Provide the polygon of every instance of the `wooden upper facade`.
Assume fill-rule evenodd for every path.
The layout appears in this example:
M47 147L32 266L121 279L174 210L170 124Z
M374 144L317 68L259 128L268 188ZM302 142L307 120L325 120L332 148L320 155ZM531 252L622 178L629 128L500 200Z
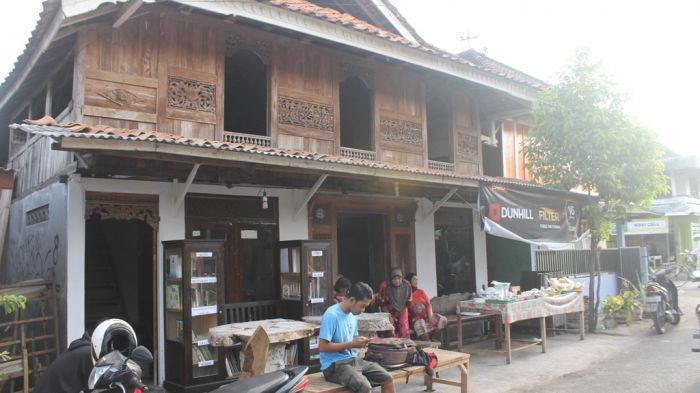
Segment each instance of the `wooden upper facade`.
M504 103L504 112L522 102L472 82L390 57L255 21L234 19L166 5L145 4L117 27L113 17L98 17L74 24L65 57L45 79L44 87L34 88L34 96L23 102L11 101L5 109L15 104L9 123L48 114L65 121L107 125L119 128L160 131L184 136L292 149L475 175L482 174L481 130L488 130L500 103ZM10 158L22 145L25 139L16 131L10 138Z

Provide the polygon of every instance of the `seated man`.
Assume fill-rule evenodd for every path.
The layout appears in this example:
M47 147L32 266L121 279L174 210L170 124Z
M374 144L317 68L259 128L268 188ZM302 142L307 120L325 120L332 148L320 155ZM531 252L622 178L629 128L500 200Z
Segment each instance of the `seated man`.
M361 348L367 345L369 339L359 336L356 315L361 314L373 299L373 291L366 283L358 282L352 286L344 299L339 303L328 308L322 318L319 336L319 345L321 368L327 381L342 385L357 393L369 393L372 387L380 385L382 393L395 393L393 380L389 373L376 363L366 361L358 358L353 348Z

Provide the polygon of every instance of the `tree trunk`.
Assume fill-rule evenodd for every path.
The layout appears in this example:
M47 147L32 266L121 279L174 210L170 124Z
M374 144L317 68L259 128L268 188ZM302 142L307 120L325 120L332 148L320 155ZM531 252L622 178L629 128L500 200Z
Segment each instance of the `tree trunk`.
M597 324L597 311L596 290L596 286L595 282L596 272L600 270L598 259L597 245L599 240L595 235L591 234L591 239L590 252L591 250L589 265L589 298L588 300L589 316L588 320L589 324L589 332L595 332Z

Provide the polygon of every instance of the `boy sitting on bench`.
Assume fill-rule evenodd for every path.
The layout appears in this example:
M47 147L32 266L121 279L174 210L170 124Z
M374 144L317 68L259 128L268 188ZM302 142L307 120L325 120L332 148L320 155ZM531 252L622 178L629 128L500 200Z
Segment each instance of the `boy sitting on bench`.
M358 358L353 348L361 348L367 345L369 339L359 336L356 315L360 315L373 300L373 291L366 283L358 282L352 286L346 296L341 302L330 307L326 310L322 318L319 336L319 347L321 367L324 377L328 381L342 385L357 393L367 393L371 391L372 386L381 386L382 393L394 393L395 389L391 375L377 363L366 361Z

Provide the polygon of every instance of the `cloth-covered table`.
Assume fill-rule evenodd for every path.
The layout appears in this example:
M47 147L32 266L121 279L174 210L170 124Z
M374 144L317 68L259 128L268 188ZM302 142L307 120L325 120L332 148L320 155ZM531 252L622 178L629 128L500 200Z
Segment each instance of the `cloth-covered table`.
M538 298L529 300L506 302L502 301L477 303L472 300L463 301L458 304L458 312L466 311L489 312L498 311L501 315L501 319L505 330L506 358L507 363L510 364L512 351L510 331L510 325L518 321L533 319L540 319L541 340L534 344L542 344L542 353L546 352L546 317L556 315L572 313L579 313L580 321L580 340L584 339L584 304L582 294L576 291L564 294Z

